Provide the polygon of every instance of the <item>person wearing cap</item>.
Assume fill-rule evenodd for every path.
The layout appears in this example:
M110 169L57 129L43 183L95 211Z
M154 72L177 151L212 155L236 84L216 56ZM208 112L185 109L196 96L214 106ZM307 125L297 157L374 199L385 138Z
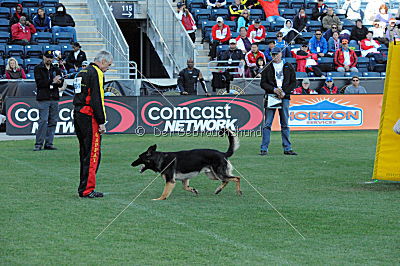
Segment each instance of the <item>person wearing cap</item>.
M253 24L249 26L248 30L247 31L247 37L253 39L255 43L256 42L260 43L265 41L266 33L266 28L262 25L261 24L261 20L257 18L258 19L255 19Z
M194 62L191 58L187 60L187 68L184 69L179 72L177 83L178 83L178 88L180 92L181 95L197 95L198 93L197 89L198 87L197 85L199 81L207 97L211 95L208 92L204 78L202 72L198 69L194 67Z
M325 38L322 37L322 31L320 30L316 30L314 35L310 40L309 42L309 46L311 53L319 55L317 56L319 57L325 57L328 51L328 44Z
M292 150L290 139L290 131L288 123L289 117L290 94L291 94L296 85L296 74L295 70L291 64L282 60L282 53L280 48L275 47L272 51L273 62L267 65L261 75L261 80L260 84L261 88L265 90L266 96L272 94L282 100L281 108L278 108L279 112L282 140L282 144L285 155L297 155L297 153ZM262 142L260 148L260 155L264 156L268 154L268 149L270 142L271 126L277 109L268 107L268 97L266 97L265 114L265 121L262 130Z
M245 27L241 27L239 32L239 36L236 38L237 44L237 48L241 50L242 51L244 55L251 50L251 44L255 41L252 39L247 37L247 30Z
M325 81L325 83L323 87L316 90L318 93L319 94L338 94L339 92L339 91L338 87L334 85L333 78L331 77L327 77Z
M32 24L28 21L27 20L25 16L21 16L19 22L20 23L13 24L11 27L11 33L12 41L14 44L23 45L27 45L31 42L31 38L32 34L36 33L36 30L33 24Z
M241 15L243 11L247 10L245 5L243 5L241 0L235 0L229 7L230 19L233 21L237 20Z
M351 85L347 86L344 91L344 94L365 94L367 93L366 89L362 86L360 86L360 80L358 76L353 76Z
M318 93L314 90L310 88L310 80L308 78L304 78L302 81L302 82L301 86L293 90L292 94L303 95L317 94Z
M374 40L373 38L373 34L370 30L367 34L365 39L361 40L360 44L361 54L362 57L372 57L374 53L380 54L380 52L378 50L381 46L378 41Z
M231 38L231 33L230 28L228 25L224 24L224 21L222 17L218 17L216 21L217 21L217 24L213 26L211 31L212 33L212 42L210 48L210 52L209 56L213 59L217 58L216 50L218 45L224 44L228 44L228 42Z
M356 54L354 50L348 48L348 40L343 38L341 42L343 47L336 51L335 55L334 56L334 63L338 72L358 72L357 65L357 61L358 59Z
M324 0L318 0L317 3L312 10L312 15L311 19L314 20L322 21L322 20L327 14L327 5L322 1Z
M56 150L53 144L54 137L58 119L58 111L59 89L62 85L63 81L60 69L52 64L54 57L53 51L49 50L44 53L42 62L34 67L34 74L37 90L36 96L39 112L38 128L36 132L36 137L34 151L39 151L43 149L48 150Z
M307 43L304 43L299 50L295 53L293 57L296 59L297 67L296 71L299 72L314 73L315 76L320 77L325 77L322 72L320 68L318 66L318 58L316 54L313 54L309 51Z
M216 9L220 8L224 8L226 4L226 0L208 0L206 1L207 5L207 8Z
M266 62L264 53L259 50L258 43L253 43L251 47L251 51L249 52L245 55L246 67L245 76L249 78L252 77L253 77L252 74L253 73L255 72L253 71L256 66L257 61L260 57Z
M51 17L52 33L64 32L68 32L72 34L73 40L73 42L77 42L77 39L74 20L71 15L68 14L64 5L60 3L56 4L55 8L56 12L52 14L51 14L50 18Z
M220 53L218 57L219 62L220 61L228 61L227 63L223 63L223 65L228 66L239 66L239 63L232 63L232 61L244 61L244 56L241 50L237 48L237 43L236 39L231 39L229 42L229 49ZM234 72L238 72L238 68L231 68L227 71Z
M69 53L67 59L66 57L66 62L67 68L69 71L69 73L79 72L80 69L82 65L82 62L87 60L86 53L80 49L82 48L78 42L74 42L72 46L73 51Z
M281 22L285 22L286 19L281 16L280 17L278 6L280 2L280 0L259 0L260 3L264 11L267 22L272 23Z
M181 22L191 39L193 43L195 43L196 35L196 29L197 29L195 20L189 10L187 9L185 4L181 2L180 2L178 3L177 4L177 17Z
M74 87L75 93L73 101L74 109L74 125L76 134L79 142L80 168L80 180L78 188L78 196L84 198L94 198L103 197L103 193L95 191L96 185L96 174L99 167L101 156L101 144L102 136L106 131L106 117L104 97L104 74L113 63L113 57L111 53L103 50L97 53L94 59L94 62L84 69L80 71L74 80Z

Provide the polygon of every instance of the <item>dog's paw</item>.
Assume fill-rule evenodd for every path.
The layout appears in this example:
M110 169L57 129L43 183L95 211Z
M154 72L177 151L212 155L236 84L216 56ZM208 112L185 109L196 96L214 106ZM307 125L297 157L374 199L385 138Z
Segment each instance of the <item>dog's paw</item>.
M215 192L214 193L214 194L218 194L223 190L221 188L217 188Z
M198 190L193 188L192 187L192 191L191 189L192 193L193 193L197 195L199 194Z
M240 196L244 195L243 194L242 191L237 191L237 195Z

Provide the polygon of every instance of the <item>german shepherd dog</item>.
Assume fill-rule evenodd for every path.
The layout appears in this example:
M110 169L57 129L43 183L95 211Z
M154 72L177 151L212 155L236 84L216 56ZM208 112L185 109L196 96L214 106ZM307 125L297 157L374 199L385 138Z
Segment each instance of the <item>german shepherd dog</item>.
M162 152L156 151L157 145L150 146L147 151L139 155L138 159L132 162L131 166L135 167L141 164L144 165L140 172L142 173L148 169L161 174L166 182L162 195L158 198L153 200L166 200L170 195L175 186L176 180L181 180L183 185L183 189L191 192L197 195L199 193L196 189L189 186L189 179L194 177L203 172L212 180L221 180L221 185L216 189L215 194L217 194L231 181L236 182L236 191L238 195L242 194L240 187L240 177L232 175L232 166L228 159L239 147L239 141L236 135L231 131L227 129L220 130L220 135L227 134L229 141L229 149L225 152L221 152L217 150L209 149L198 149L174 152Z

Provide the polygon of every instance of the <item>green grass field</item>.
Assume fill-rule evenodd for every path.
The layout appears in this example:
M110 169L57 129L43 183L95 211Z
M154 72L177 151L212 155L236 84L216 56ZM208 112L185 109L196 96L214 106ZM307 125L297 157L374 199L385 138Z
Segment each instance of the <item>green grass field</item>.
M179 183L167 201L151 201L162 193L163 181L160 176L96 241L96 236L156 177L155 173L148 171L140 175L137 168L130 167L130 163L151 144L158 144L159 150L168 151L196 148L214 148L225 151L228 139L215 137L166 137L119 135L106 136L103 140L103 159L98 175L97 190L107 193L103 199L80 199L76 193L79 169L77 140L73 137L55 139L58 151L32 152L33 141L14 141L0 142L1 244L1 264L69 264L193 265L198 264L209 265L332 264L341 265L356 264L389 265L398 264L400 243L399 223L400 185L395 183L364 184L372 176L377 131L346 132L292 132L294 147L300 156L283 156L278 132L272 135L271 156L258 157L260 138L241 137L241 147L231 159L234 166L248 180L304 235L305 240L278 215L242 177L242 197L237 196L233 184L229 184L219 195L212 194L219 183L208 179L203 174L190 182L201 193L197 196L183 190Z

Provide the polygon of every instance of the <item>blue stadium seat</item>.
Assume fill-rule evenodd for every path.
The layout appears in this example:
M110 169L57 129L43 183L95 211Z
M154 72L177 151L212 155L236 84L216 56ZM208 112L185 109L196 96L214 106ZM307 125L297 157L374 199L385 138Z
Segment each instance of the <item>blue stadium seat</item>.
M32 35L32 40L38 43L52 43L53 39L53 37L52 33L46 32L36 32L36 33Z
M39 6L48 7L55 7L59 2L59 0L39 0Z
M10 14L15 14L16 10L15 6L14 6L10 8ZM28 8L24 7L23 8L23 13L28 14Z
M229 11L228 9L224 9L220 8L221 9L212 9L211 12L211 20L216 20L218 16L219 17L222 17L224 20L229 20L230 14L229 15ZM224 21L226 22L228 21Z
M305 10L305 14L309 17L309 20L312 15L312 8L306 8Z
M326 67L324 68L333 69L334 67L334 59L329 57L320 57L322 58L318 58L318 61L317 59L319 65L323 65Z
M269 40L275 40L276 38L276 33L274 32L266 32L266 39Z
M347 19L343 20L342 21L342 25L343 29L347 29L347 30L351 31L354 26L355 26L355 22Z
M25 59L24 63L25 65L25 69L26 67L27 72L29 72L33 71L34 67L42 62L42 59L36 58L27 58L29 59Z
M204 0L191 0L191 1L189 5L190 10L191 9L198 8L204 8L206 7L205 2Z
M1 6L4 7L15 8L17 4L19 4L18 0L2 0L1 2Z
M359 72L345 72L344 75L345 73L345 77L348 77L359 76L362 74Z
M237 27L237 23L234 21L224 21L224 25L225 24L230 27L231 31L236 31Z
M314 35L314 33L310 32L302 32L301 35L302 39L303 38L308 42Z
M380 75L382 77L386 77L386 72L381 72Z
M216 23L217 22L213 21L209 20L211 21L203 21L201 25L202 35L202 43L205 40L210 41L211 38L210 37L211 30L212 28Z
M267 21L261 21L261 25L265 27L267 32L270 31L271 31L271 24Z
M370 62L369 58L365 57L358 57L357 62L357 68L358 68L360 72L367 72L368 70L369 64L370 66Z
M48 15L52 14L56 12L55 9L55 7L45 7L45 13Z
M0 58L0 75L4 75L5 71L5 60L4 60Z
M341 21L345 19L346 17L346 13L347 11L343 9L336 9L334 12L336 15Z
M313 32L317 30L320 30L322 27L322 23L319 21L315 21L309 20L307 23L308 31Z
M6 54L7 56L11 56L13 57L17 56L18 57L22 57L24 54L24 47L21 45L6 45L6 50L5 48Z
M293 20L293 19L296 15L297 14L297 10L293 9L280 9L279 11L281 16L285 17L284 18Z
M9 20L7 19L0 19L0 31L9 32L10 32L9 27Z
M9 42L10 38L10 34L9 32L1 31L0 32L0 44L7 44Z
M237 38L239 35L239 33L235 31L236 32L231 32L231 37L233 38Z
M288 63L292 64L295 69L296 69L297 63L296 59L295 58L287 57L283 59Z
M263 44L259 44L258 49L259 47L259 50L263 52L267 49L267 45Z
M272 22L270 28L272 31L277 32L284 27L284 22Z
M207 21L211 19L211 10L209 9L194 9L194 16L197 23L197 26L201 26L202 21Z
M218 56L221 52L226 51L229 49L229 45L218 45L217 48L217 54Z
M304 7L305 7L305 4L304 0L291 0L291 1L290 5L291 9L298 9Z
M73 51L73 50L71 45L69 44L64 44L62 45L61 46L61 51L63 56L65 57L69 56L67 55Z
M345 76L344 72L329 72L328 71L327 76L332 77L345 77Z
M10 15L10 9L6 7L0 7L0 18L5 19L9 19Z
M287 0L281 0L278 6L279 9L284 8L289 8L289 1Z
M331 7L335 9L339 7L338 1L336 0L327 0L323 2L329 7Z
M317 4L317 0L310 0L306 1L306 7L307 9L311 9L315 7Z
M258 18L258 19L263 20L264 18L264 13L262 9L251 9L250 12L250 21L252 21Z
M33 18L37 13L38 7L29 7L28 10L28 15L32 20Z
M53 43L61 44L65 43L69 43L73 42L73 34L69 32L56 32L58 33L53 33Z
M42 52L44 53L49 50L54 51L59 50L57 51L62 51L62 49L61 45L57 45L45 44L46 45L42 45Z
M26 73L26 79L34 79L34 73L32 72L28 73Z
M19 3L21 3L23 7L37 7L39 5L38 0L21 0L21 2Z
M308 76L306 72L296 72L296 78L300 79L304 78L308 78Z
M43 49L41 45L26 45L25 48L25 58L27 58L36 57L41 58L43 54Z
M5 54L5 45L4 44L0 44L0 58L3 58Z
M381 73L377 72L364 72L362 73L363 77L381 77Z

